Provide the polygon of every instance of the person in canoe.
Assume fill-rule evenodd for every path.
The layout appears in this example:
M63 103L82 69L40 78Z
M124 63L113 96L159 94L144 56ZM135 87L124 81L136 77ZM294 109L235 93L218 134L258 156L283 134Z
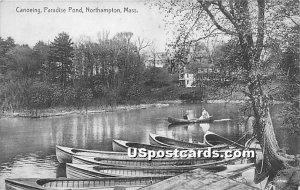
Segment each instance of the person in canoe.
M183 117L183 119L189 120L190 119L188 114L186 113Z
M204 109L206 108L202 108L202 114L199 119L206 119L210 117L208 112Z

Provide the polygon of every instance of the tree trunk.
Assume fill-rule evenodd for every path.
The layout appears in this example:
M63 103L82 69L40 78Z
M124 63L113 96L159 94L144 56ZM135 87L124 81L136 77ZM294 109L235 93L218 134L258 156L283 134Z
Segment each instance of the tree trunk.
M267 177L269 176L269 177L268 181L272 181L276 175L278 171L289 167L288 161L292 161L279 154L279 148L274 131L274 130L268 107L263 108L259 107L255 107L254 109L261 109L256 111L256 113L263 113L261 118L256 120L257 121L255 127L255 129L258 141L259 141L262 148L263 154L263 159L261 163L262 164L257 165L255 172L255 178L253 182L258 183L262 181ZM260 116L256 116L257 119Z

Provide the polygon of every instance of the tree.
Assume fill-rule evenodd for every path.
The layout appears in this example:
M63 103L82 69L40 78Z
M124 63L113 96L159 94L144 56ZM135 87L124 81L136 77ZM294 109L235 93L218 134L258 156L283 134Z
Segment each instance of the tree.
M87 112L88 106L90 105L93 98L92 91L91 89L84 87L82 87L77 90L77 96L80 101L80 103L85 109L87 114Z
M6 40L0 37L0 74L5 74L9 68L9 64L10 60L8 56L8 52L16 46L15 42L14 41L11 37L8 37Z
M87 36L82 36L78 43L75 46L74 69L74 83L75 87L80 87L82 82L91 89L94 98L105 99L111 98L110 94L114 95L118 101L125 101L131 97L132 97L131 89L135 89L134 91L138 91L136 87L141 85L142 74L144 69L143 58L140 51L145 48L150 44L138 37L136 41L132 41L133 34L129 32L118 33L110 39L109 36L109 32L103 32L98 34L98 42L92 42Z
M299 60L300 62L299 52L296 52L291 49L287 49L283 56L281 67L283 71L285 77L280 81L283 87L281 88L279 92L284 101L285 100L289 101L289 104L285 106L282 113L283 121L283 125L287 127L289 129L290 133L299 135L300 133L300 125L299 127L300 120L299 116L300 112L300 107L299 103L300 99L300 75Z
M273 14L276 6L280 7L286 2L278 1L271 1L259 0L255 1L241 0L215 1L210 1L198 0L196 1L172 1L168 3L161 1L158 5L171 17L176 17L170 21L178 25L173 46L182 63L185 63L187 53L190 45L205 38L221 36L224 39L229 39L236 40L240 49L239 54L241 62L239 63L240 71L237 75L238 80L231 81L230 88L230 92L237 91L244 93L248 98L256 121L254 127L254 135L259 141L264 151L263 167L262 172L257 172L256 183L269 176L269 181L274 179L274 177L279 170L290 167L290 160L284 156L278 154L279 147L275 136L273 127L269 112L269 108L272 102L266 90L270 81L269 73L265 74L264 62L269 55L265 48L265 41L276 37L274 30L277 29ZM299 1L292 1L291 6L295 6L299 7ZM289 11L289 17L291 18L295 12ZM259 166L256 171L260 171ZM276 14L280 17L283 15Z
M50 107L51 95L51 90L48 84L47 83L34 81L26 91L24 94L26 96L26 100L28 108L36 110L35 111L35 115L37 118L38 114L38 110L41 109Z
M173 81L172 76L173 75L169 74L166 68L163 68L151 67L147 69L146 70L144 74L144 84L153 88L160 88L162 87L171 85Z
M34 51L40 66L40 70L38 74L39 74L40 78L45 79L46 79L50 70L48 62L48 58L50 49L49 45L42 41L38 41L33 48L33 52ZM47 79L48 82L51 79Z
M8 67L9 70L15 72L15 77L18 78L29 78L29 77L33 78L37 76L41 68L41 64L39 63L37 55L29 46L25 45L19 46L21 45L17 45L7 53L10 58L10 63Z
M59 34L58 35L51 44L50 46L49 57L48 56L49 64L49 70L50 77L54 82L58 82L64 86L64 87L69 83L71 82L72 69L73 69L72 61L74 48L72 47L73 43L68 34L64 32L63 32Z

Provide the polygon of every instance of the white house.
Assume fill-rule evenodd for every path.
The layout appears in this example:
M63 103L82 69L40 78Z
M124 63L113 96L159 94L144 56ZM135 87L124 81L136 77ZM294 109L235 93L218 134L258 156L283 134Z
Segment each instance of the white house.
M194 74L193 74L186 69L184 69L179 75L179 85L182 86L189 88L190 87L195 87L194 81L195 83L195 78Z

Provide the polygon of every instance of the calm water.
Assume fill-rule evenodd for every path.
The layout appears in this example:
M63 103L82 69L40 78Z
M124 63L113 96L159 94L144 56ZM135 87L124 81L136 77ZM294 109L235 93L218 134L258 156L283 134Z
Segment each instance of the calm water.
M37 178L47 178L64 176L64 168L57 161L55 155L55 144L67 146L90 149L107 150L112 150L111 139L118 139L127 140L145 143L149 143L148 137L149 133L154 133L169 137L187 141L202 141L204 132L209 130L235 140L239 139L244 131L244 127L236 123L238 110L236 105L214 104L208 104L202 105L170 105L170 107L145 109L141 110L127 111L85 115L87 116L75 115L62 117L38 119L10 118L0 119L0 189L4 189L4 178L22 178L26 177ZM168 123L165 119L169 116L178 117L182 117L186 110L190 110L189 113L196 116L200 116L202 106L217 119L231 118L231 121L222 121L211 124L198 124L172 127L168 127ZM285 129L280 128L280 122L277 118L279 106L272 109L273 122L277 138L280 146L288 148L288 153L293 154L300 154L300 136L290 136Z

